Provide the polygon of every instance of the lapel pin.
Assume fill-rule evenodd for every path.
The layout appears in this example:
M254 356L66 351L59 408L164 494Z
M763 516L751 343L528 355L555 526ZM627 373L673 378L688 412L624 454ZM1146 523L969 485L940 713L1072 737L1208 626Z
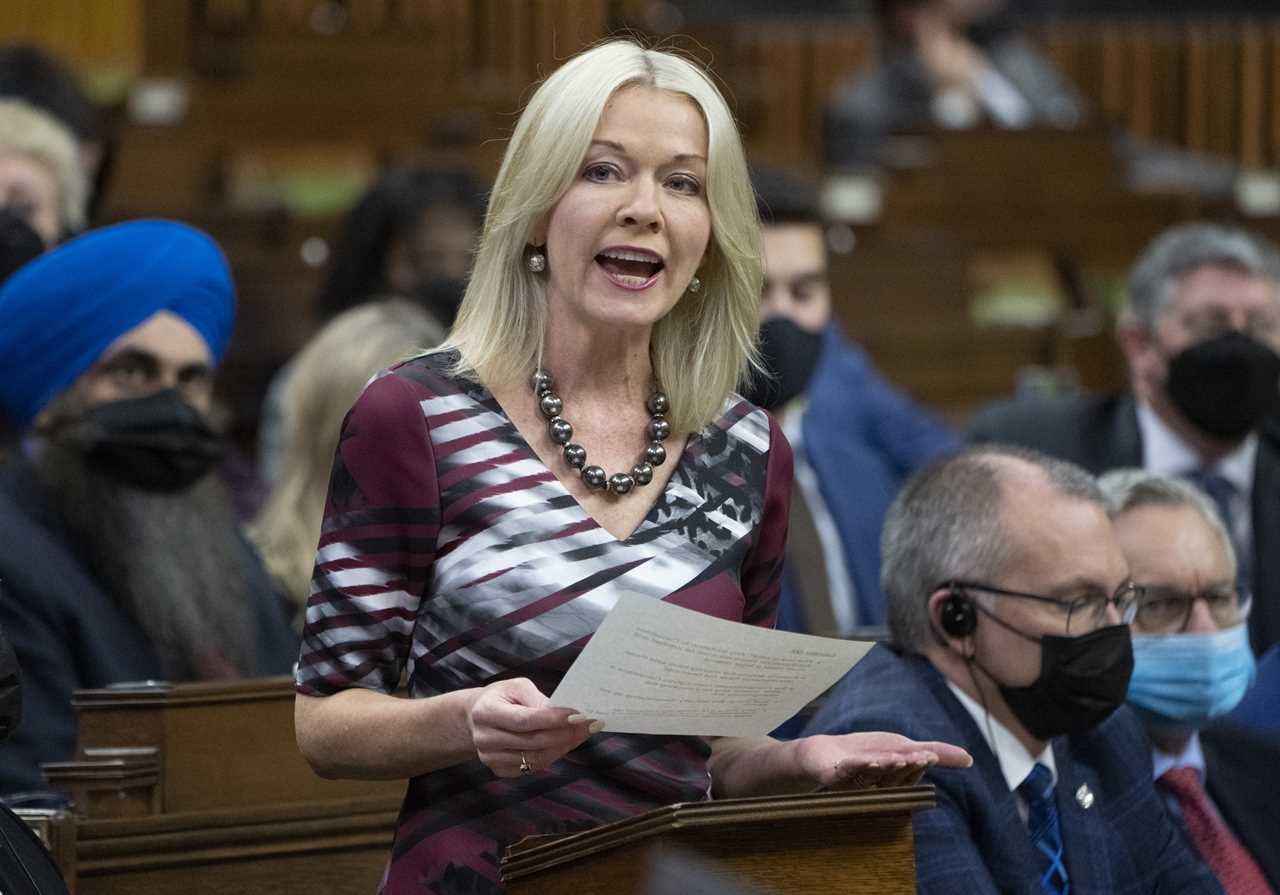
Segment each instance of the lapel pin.
M1081 784L1076 791L1075 796L1077 802L1083 809L1087 809L1091 808L1096 798L1087 784Z

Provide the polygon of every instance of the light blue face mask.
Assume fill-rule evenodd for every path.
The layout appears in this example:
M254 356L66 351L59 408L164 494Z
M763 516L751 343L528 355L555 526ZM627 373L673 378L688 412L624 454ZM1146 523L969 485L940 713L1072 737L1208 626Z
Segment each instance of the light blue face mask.
M1186 731L1200 728L1212 719L1228 712L1238 704L1256 676L1255 660L1248 640L1247 626L1243 623L1217 632L1150 635L1133 633L1134 668L1129 685L1128 700L1145 719L1161 728Z

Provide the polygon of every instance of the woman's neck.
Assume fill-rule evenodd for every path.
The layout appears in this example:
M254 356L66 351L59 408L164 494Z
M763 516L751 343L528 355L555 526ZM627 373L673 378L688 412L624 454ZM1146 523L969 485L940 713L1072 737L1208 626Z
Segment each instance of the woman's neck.
M653 374L650 353L650 327L643 330L612 330L604 333L582 327L555 325L554 320L548 328L541 366L553 375L556 392L563 397L579 400L598 398L614 401L645 401L653 389Z

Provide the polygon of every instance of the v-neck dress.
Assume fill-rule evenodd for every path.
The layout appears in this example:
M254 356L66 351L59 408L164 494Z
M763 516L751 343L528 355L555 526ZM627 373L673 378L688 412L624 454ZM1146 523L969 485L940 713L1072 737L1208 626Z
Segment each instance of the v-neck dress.
M635 531L621 541L596 523L530 447L485 387L446 375L449 356L435 352L404 362L370 383L345 420L331 479L296 679L297 692L321 697L355 686L393 693L405 671L411 698L421 698L524 676L549 695L621 593L637 593L744 623L772 627L778 598L792 470L791 451L771 416L735 395L726 401L716 422L690 438L660 496L642 488L628 499L657 500ZM506 847L526 835L576 831L676 802L709 798L708 745L702 738L613 734L605 731L531 777L498 778L478 758L410 779L381 893L500 892L498 864Z

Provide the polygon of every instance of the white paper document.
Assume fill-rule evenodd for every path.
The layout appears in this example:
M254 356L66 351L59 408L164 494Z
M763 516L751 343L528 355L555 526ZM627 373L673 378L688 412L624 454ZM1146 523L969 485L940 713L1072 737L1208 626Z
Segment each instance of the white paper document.
M645 596L627 594L618 600L550 697L551 706L576 709L589 718L604 721L606 731L674 735L731 736L767 734L832 685L874 646L872 642L839 640L771 630L724 620Z

